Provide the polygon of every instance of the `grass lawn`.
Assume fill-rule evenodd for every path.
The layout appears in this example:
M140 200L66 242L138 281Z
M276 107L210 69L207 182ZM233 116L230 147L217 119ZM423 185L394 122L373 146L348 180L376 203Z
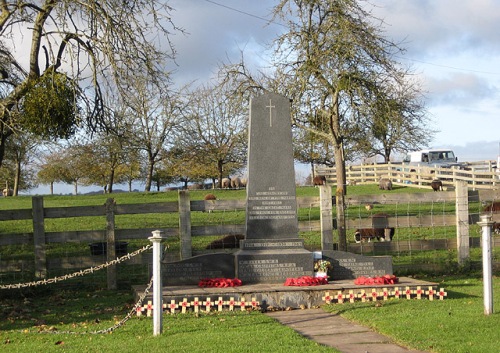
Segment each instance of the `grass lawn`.
M0 292L0 352L176 352L337 352L334 350L320 345L301 336L291 329L278 323L273 319L257 311L245 312L229 312L204 314L164 314L164 329L162 335L154 337L152 319L145 316L139 318L134 315L131 319L112 333L104 334L79 334L57 333L62 331L83 332L92 332L110 327L123 318L134 305L130 291L100 291L94 292L84 288L79 291L75 289L67 290L46 289L18 292Z
M500 351L500 277L494 275L494 315L484 316L483 284L481 274L458 276L448 276L436 278L425 278L425 280L439 282L439 286L444 288L448 294L447 299L440 301L395 299L380 302L329 305L325 306L325 310L339 314L348 319L372 328L381 333L390 336L396 341L420 350L443 353L494 353Z
M258 311L213 313L164 315L164 333L153 338L152 318L134 316L121 327L109 334L67 334L60 331L91 332L107 328L120 321L133 306L134 302L130 291L91 290L86 287L65 286L57 285L21 291L0 291L0 343L2 352L140 352L144 351L193 352L335 352L335 350L321 346L300 336L291 329L280 324ZM494 307L498 311L490 316L483 315L482 274L468 274L424 279L437 282L448 292L448 297L441 301L395 299L368 303L340 304L325 305L324 310L340 314L350 320L363 324L391 337L397 342L421 350L440 353L491 353L500 351L500 284L498 274L494 278Z

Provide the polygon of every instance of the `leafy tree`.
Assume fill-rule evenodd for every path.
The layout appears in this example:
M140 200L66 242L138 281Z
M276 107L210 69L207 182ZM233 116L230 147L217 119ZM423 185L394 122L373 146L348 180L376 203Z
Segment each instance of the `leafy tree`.
M157 83L165 80L165 63L173 58L174 52L168 37L170 31L175 28L171 21L171 9L164 1L156 0L104 1L78 1L62 0L22 1L1 1L0 29L0 165L3 160L6 140L17 130L30 131L45 137L66 137L72 135L81 123L93 130L105 126L104 112L106 103L102 93L106 87L116 87L120 92L139 77L147 76ZM31 39L28 48L19 42L22 37ZM28 53L28 63L23 63ZM19 114L24 109L26 114Z

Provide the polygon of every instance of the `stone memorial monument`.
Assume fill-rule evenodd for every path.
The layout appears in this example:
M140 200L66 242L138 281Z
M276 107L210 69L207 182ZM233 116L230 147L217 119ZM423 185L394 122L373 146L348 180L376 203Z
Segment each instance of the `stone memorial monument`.
M281 283L290 277L313 276L313 253L305 250L303 240L298 237L298 225L295 177L290 116L290 100L275 93L268 93L251 100L249 126L247 203L246 216L246 231L245 238L241 243L241 249L235 254L236 276L245 283Z

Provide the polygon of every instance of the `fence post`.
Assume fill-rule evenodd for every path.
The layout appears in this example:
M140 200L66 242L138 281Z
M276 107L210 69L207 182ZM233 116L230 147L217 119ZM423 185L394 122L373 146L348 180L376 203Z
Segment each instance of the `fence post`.
M47 274L46 257L46 244L44 224L43 196L33 196L32 199L32 206L33 228L34 244L35 266L35 277L40 278L45 278Z
M468 208L468 186L467 181L457 180L455 185L456 191L456 218L457 240L457 257L458 264L463 265L470 255L469 235Z
M476 224L482 227L482 249L483 271L483 280L484 312L485 315L491 315L493 312L493 296L492 273L492 250L491 233L494 222L491 215L481 215L481 221Z
M180 256L181 260L186 259L192 257L192 250L191 227L191 213L189 192L186 190L179 190L178 208L179 210L179 224L180 246Z
M116 204L114 198L108 198L105 203L106 221L106 226L107 260L108 262L116 259L116 250L115 246L116 242L115 237L115 219L114 215L115 211L115 206ZM108 266L107 269L107 286L108 290L113 290L117 289L117 270L116 266Z
M320 199L320 212L321 234L321 248L323 251L328 250L333 250L333 230L332 207L332 193L331 186L327 185L319 185Z
M152 236L148 238L153 244L153 325L153 335L155 336L161 334L163 329L162 318L163 309L162 290L161 258L162 251L161 250L161 242L163 239L162 233L160 230L152 231Z

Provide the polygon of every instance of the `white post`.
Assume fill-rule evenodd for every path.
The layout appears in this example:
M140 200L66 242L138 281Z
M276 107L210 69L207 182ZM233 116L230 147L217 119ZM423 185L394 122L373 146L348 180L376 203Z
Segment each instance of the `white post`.
M492 273L492 269L491 232L493 223L491 215L480 215L481 221L477 223L482 227L482 247L483 269L484 297L484 314L489 315L493 313L493 296Z
M152 232L152 237L147 238L153 243L153 335L156 336L162 333L163 326L162 323L162 311L163 306L162 297L162 288L161 265L161 242L163 239L162 233L159 229Z

